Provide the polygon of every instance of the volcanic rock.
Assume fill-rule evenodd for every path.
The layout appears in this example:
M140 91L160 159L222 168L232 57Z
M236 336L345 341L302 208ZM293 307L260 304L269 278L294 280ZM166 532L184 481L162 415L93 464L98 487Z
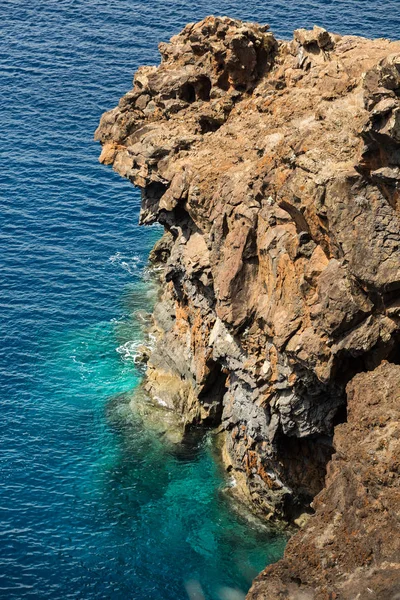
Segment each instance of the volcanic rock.
M154 312L152 334L156 341L148 361L145 388L179 413L183 427L217 426L226 432L226 465L244 480L254 509L267 518L296 518L305 511L311 513L310 502L323 489L328 462L327 488L313 503L318 515L309 520L302 533L292 538L285 561L272 571L274 588L264 588L261 580L254 587L250 598L313 598L313 586L327 590L314 598L350 598L357 585L346 588L340 576L360 569L353 582L369 580L365 569L391 565L398 547L376 550L385 540L371 532L377 523L387 533L394 523L398 511L391 495L374 505L364 470L378 477L368 449L392 428L391 421L362 430L346 414L368 420L373 415L370 386L374 384L377 401L391 406L390 419L394 417L395 389L384 391L399 369L381 361L400 362L400 42L332 34L319 27L296 31L292 41L278 41L267 27L223 17L211 17L189 26L161 47L161 66L141 67L135 75L133 90L124 95L117 107L103 115L95 137L102 145L101 161L142 189L141 224L162 223L167 235L153 253L155 260L164 264L162 292ZM348 565L337 547L335 555L324 549L323 536L353 553ZM365 527L354 515L365 499ZM379 477L390 477L385 458ZM362 534L368 539L357 547L350 544ZM344 508L360 501L349 517ZM310 555L299 559L303 542ZM307 596L295 595L307 585ZM363 450L364 432L370 441ZM365 399L356 388L365 389Z

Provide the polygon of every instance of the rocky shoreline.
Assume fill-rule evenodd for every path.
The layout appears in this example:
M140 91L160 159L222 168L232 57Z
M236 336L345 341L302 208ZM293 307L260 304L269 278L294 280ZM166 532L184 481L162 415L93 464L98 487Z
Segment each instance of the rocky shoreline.
M161 222L166 234L153 250L152 261L162 265L162 292L153 314L152 334L155 344L148 356L145 391L179 416L183 432L197 426L220 428L225 437L223 456L247 501L262 518L294 520L305 526L290 540L284 559L259 576L249 593L249 598L340 599L393 598L400 593L399 404L400 358L400 42L331 34L320 28L295 31L292 41L278 41L266 26L212 17L188 26L168 44L160 44L161 66L139 68L132 88L115 109L104 114L95 136L102 144L101 160L142 189L141 223Z

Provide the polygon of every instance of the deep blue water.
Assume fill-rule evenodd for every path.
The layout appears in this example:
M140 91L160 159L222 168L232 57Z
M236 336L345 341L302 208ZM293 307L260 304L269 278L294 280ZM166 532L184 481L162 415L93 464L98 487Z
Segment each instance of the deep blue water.
M158 62L157 43L179 31L187 23L213 13L270 23L275 34L288 38L293 28L317 23L336 31L374 36L397 37L400 23L399 0L275 1L270 2L213 0L208 2L108 0L1 0L0 9L1 254L0 473L0 598L182 600L188 597L183 583L193 579L200 583L207 599L227 600L225 586L246 592L255 572L282 555L284 538L241 519L230 509L221 493L225 483L206 440L195 450L173 448L145 426L139 416L127 410L124 401L141 378L128 351L142 335L134 311L151 307L154 291L143 273L149 250L161 231L137 227L140 197L130 184L97 163L99 149L91 140L101 114L131 87L132 74L138 65Z

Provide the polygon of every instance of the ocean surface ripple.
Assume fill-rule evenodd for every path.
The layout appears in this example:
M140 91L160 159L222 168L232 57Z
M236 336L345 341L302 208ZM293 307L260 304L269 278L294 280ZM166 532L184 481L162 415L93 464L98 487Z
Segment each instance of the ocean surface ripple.
M194 4L171 0L140 2L133 0L2 0L0 7L2 42L0 51L1 205L1 258L0 441L0 597L7 599L89 599L183 600L201 586L205 599L242 598L256 572L282 555L286 538L234 514L222 494L226 481L214 459L207 437L191 448L172 448L130 411L126 405L141 376L133 357L142 332L133 312L151 307L155 291L143 274L149 251L161 230L137 227L140 197L130 184L97 163L99 149L91 140L101 114L130 89L133 72L141 64L158 63L157 43L179 31L187 22L198 20L209 14L223 14L270 24L276 35L288 38L294 28L317 23L334 31L377 37L397 37L400 23L399 0L307 0L303 2L199 0Z

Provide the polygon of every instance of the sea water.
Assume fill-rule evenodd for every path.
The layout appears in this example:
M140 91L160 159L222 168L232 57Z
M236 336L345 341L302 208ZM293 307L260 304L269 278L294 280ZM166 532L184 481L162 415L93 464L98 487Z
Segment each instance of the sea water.
M371 0L281 1L264 2L155 0L1 0L0 17L1 289L0 420L0 597L7 599L90 599L185 600L190 592L211 600L242 598L256 572L282 556L287 537L237 514L226 500L227 481L213 455L210 435L189 446L172 445L128 406L142 375L135 362L135 352L143 334L135 313L152 309L154 287L146 273L147 256L161 229L137 227L140 194L128 183L97 162L99 147L91 141L101 113L115 105L122 94L130 89L133 72L141 64L158 63L157 43L178 32L185 24L213 13L270 23L277 36L289 37L293 28L318 24L343 33L396 37L399 30L399 2Z

